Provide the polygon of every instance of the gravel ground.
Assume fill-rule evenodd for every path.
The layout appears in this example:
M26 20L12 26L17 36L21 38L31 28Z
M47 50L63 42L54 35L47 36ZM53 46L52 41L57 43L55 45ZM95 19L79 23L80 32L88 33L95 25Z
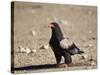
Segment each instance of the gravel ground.
M12 52L14 52L14 63L11 65L14 65L14 68L19 68L27 66L27 67L32 66L31 70L24 69L22 70L16 70L13 72L18 73L22 73L41 72L59 71L80 70L93 69L97 68L97 47L96 43L97 39L97 8L94 6L87 6L69 5L50 4L33 3L17 2L15 2L14 13L14 49L12 49ZM72 61L74 65L72 67L64 68L60 68L50 67L50 65L55 64L56 64L55 58L53 52L49 46L48 45L49 40L51 36L51 31L48 27L48 24L53 21L55 21L59 23L61 28L63 32L65 37L67 38L67 37L74 41L80 49L84 51L85 53L81 55L76 55L72 56L73 61ZM34 69L35 68L40 67L38 66L44 65L42 68ZM46 65L50 64L49 67L47 66L46 70L45 67L44 69L46 63ZM61 63L63 63L64 59L62 59ZM35 65L39 65L37 66Z

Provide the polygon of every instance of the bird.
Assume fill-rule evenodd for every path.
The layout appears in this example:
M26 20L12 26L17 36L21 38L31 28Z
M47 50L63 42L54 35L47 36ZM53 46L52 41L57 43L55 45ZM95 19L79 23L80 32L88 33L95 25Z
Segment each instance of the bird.
M73 41L68 38L65 38L63 34L59 25L59 23L55 22L51 22L48 26L51 30L52 31L51 35L51 39L49 41L49 45L50 45L52 50L53 50L56 60L57 64L58 67L62 65L60 63L63 55L64 58L64 63L62 67L67 67L71 65L72 61L72 56L71 58L72 55L84 53L84 52L77 47Z

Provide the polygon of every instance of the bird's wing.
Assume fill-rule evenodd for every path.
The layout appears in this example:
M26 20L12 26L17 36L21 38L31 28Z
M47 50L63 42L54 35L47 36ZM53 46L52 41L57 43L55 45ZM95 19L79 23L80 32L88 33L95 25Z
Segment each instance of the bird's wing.
M66 50L72 54L72 55L76 54L80 54L85 52L81 51L80 50L74 43L74 42L68 39L64 39L60 41L60 47Z
M71 40L67 39L62 39L60 42L60 44L61 48L66 49L70 48L72 46L73 42Z

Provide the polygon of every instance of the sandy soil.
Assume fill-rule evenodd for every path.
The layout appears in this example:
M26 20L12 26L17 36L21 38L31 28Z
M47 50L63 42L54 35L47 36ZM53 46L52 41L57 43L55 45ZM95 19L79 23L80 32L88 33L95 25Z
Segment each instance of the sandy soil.
M33 3L15 2L14 19L14 49L12 49L12 51L14 50L14 67L17 68L33 66L30 70L25 69L21 70L15 70L15 73L29 73L34 72L55 71L70 70L95 69L97 65L97 50L96 46L97 34L97 8L93 6L86 6L68 5L47 4ZM45 69L45 64L56 64L55 58L53 52L50 47L48 48L40 49L41 46L47 45L51 36L51 29L48 28L48 24L53 21L55 21L59 22L61 28L64 34L64 36L69 38L73 40L81 50L83 50L85 53L81 55L76 55L72 56L73 62L74 65L72 67L64 68L48 68L48 67ZM28 47L31 50L35 49L37 51L35 52L25 53L19 51L19 46L21 46L24 48ZM35 65L44 65L42 68L43 69L34 69ZM61 63L63 63L64 59L63 58Z

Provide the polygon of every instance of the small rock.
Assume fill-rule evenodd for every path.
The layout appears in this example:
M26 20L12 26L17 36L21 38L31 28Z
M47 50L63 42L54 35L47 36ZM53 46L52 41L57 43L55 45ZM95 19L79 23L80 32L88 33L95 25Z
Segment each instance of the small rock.
M27 47L25 48L26 52L27 53L31 53L31 50Z
M44 45L39 48L41 49L49 49L49 45L47 44L48 45Z
M19 48L19 52L24 53L26 52L25 48L24 48L21 46L17 47Z
M90 29L89 31L90 35L92 32Z
M91 47L94 45L90 44L87 46Z
M62 24L68 25L68 22L65 20L60 21L62 22Z
M96 62L93 61L89 64L92 66L96 66Z
M85 54L81 56L81 59L88 59L88 55L86 54Z
M90 55L89 61L93 61L93 57L91 56Z
M97 37L92 37L92 40L95 40L96 38Z
M36 33L33 29L32 34L34 37L36 34Z
M88 39L90 40L96 40L96 37L94 36L90 38Z
M85 57L83 56L81 56L81 59L85 59Z
M94 45L91 44L89 44L85 47L92 47Z
M37 52L36 49L34 49L30 52L35 53Z
M44 45L45 50L46 49L49 49L49 45Z

